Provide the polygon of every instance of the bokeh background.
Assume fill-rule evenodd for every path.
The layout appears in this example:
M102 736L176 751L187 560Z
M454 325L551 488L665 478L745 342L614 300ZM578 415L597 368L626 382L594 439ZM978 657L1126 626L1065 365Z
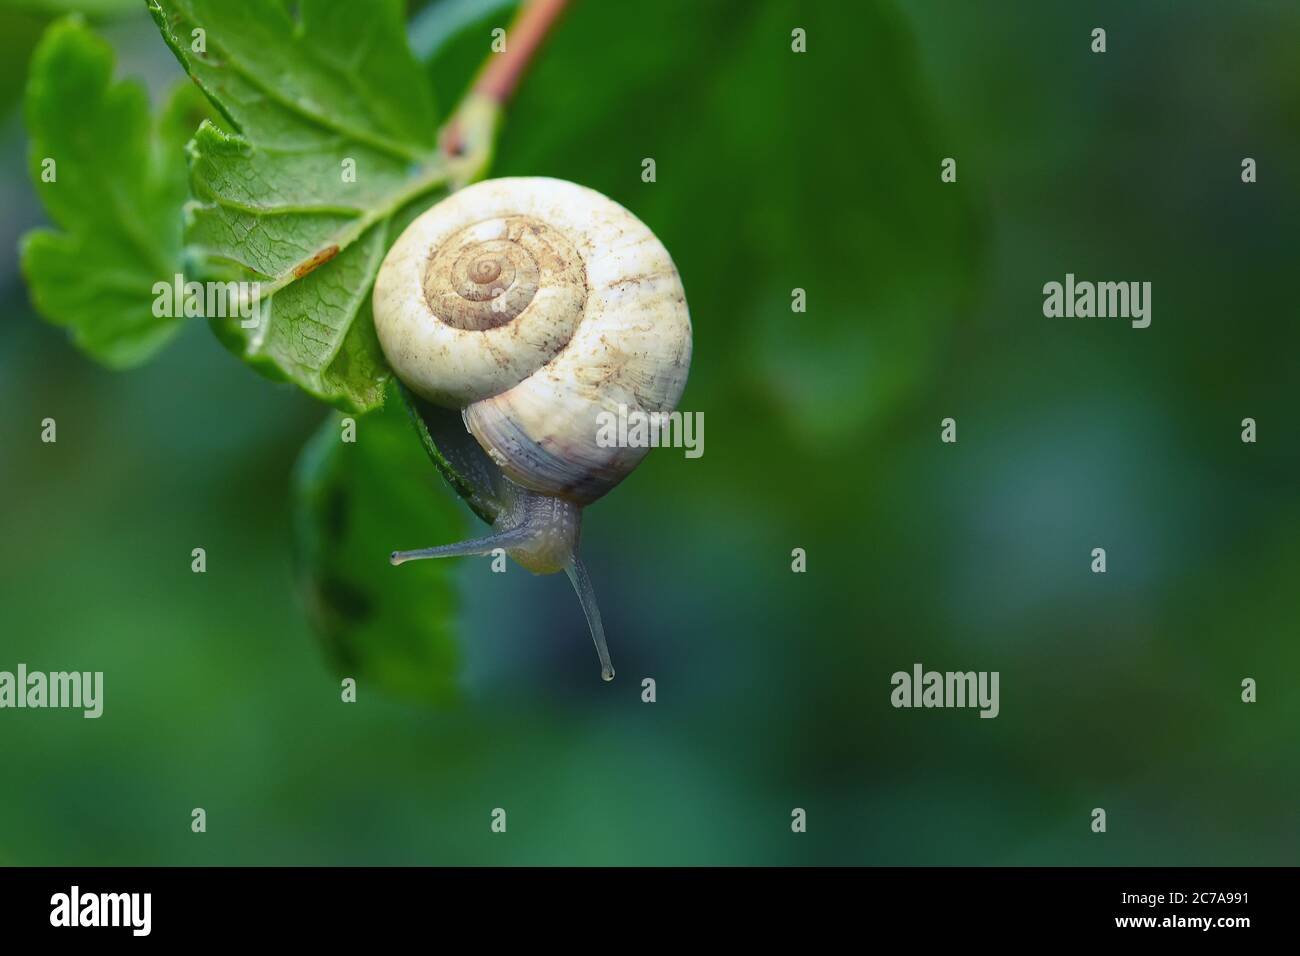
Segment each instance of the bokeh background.
M737 2L576 0L511 106L494 173L559 175L606 192L648 222L675 256L693 313L696 354L683 408L706 413L704 458L661 449L586 517L584 549L603 607L619 679L604 686L568 582L461 562L455 599L434 595L428 613L456 616L460 691L436 704L362 683L356 705L339 703L339 676L309 624L295 574L290 487L295 458L329 410L246 369L197 324L148 367L118 375L97 367L31 311L14 252L20 233L44 220L26 175L20 95L30 49L55 11L88 6L129 73L160 94L182 74L139 4L6 1L0 12L0 668L103 670L107 691L101 720L66 711L0 711L0 864L1295 864L1300 846L1300 706L1296 251L1300 157L1299 8L1292 2ZM1001 716L889 707L890 675L919 661L928 668L1001 672ZM1043 318L1041 286L1065 276L1153 282L1153 324ZM512 4L486 1L429 66L441 104L453 103ZM412 44L426 56L456 13L436 2L412 5ZM508 834L489 833L491 808L508 809ZM1091 548L1107 548L1109 573L1089 573ZM957 418L958 444L939 443L943 417ZM1259 183L1240 183L1242 157L1258 160ZM808 833L790 833L791 807L808 810ZM1092 27L1107 28L1108 53L1089 52ZM38 441L45 416L58 419L58 444ZM1259 421L1258 444L1239 441L1244 416ZM958 183L939 182L944 156L958 159ZM807 289L808 313L790 313L791 288ZM808 573L790 573L791 548L807 549ZM208 833L190 833L191 808L207 809ZM1107 834L1089 831L1091 808L1108 810ZM794 26L808 30L808 53L789 52ZM194 546L207 548L208 573L190 573ZM1258 680L1258 703L1240 702L1242 678ZM657 679L658 703L640 702L644 676ZM640 182L645 156L656 158L658 182ZM430 502L452 495L429 473Z

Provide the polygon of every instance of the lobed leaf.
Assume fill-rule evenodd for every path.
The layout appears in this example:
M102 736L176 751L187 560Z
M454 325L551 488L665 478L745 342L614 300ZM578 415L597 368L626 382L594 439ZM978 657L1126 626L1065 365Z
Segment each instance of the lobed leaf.
M153 120L144 86L132 81L113 82L114 57L111 48L75 17L53 23L34 52L25 99L30 144L29 164L36 191L56 227L26 233L21 244L22 266L36 309L50 321L68 328L76 346L112 368L135 366L153 356L180 329L177 320L153 315L153 286L182 272L181 210L187 196L183 144L206 111L201 96L187 83L178 88L158 118ZM51 168L52 182L42 175Z
M331 414L305 448L295 471L295 522L298 573L310 615L336 673L409 697L441 702L454 698L459 657L455 637L455 590L448 562L415 562L394 569L387 559L392 549L450 542L463 537L463 520L452 498L437 486L399 397L391 393L385 407L356 421L355 443L341 441L341 415Z
M446 181L447 165L436 149L437 116L430 87L406 44L402 4L394 0L367 3L364 10L342 0L302 0L293 12L276 0L150 0L150 11L177 58L221 113L220 124L204 123L189 146L193 202L188 209L186 236L213 269L231 269L261 287L260 322L246 329L238 318L213 320L223 341L263 374L295 383L314 396L345 409L363 411L380 406L390 373L373 330L368 294L385 251L396 237L395 219Z

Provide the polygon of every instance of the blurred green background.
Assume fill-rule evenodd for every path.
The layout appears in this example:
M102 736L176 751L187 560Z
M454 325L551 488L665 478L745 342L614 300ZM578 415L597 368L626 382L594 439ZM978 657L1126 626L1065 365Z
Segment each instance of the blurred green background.
M1296 619L1300 550L1295 238L1300 170L1299 8L1292 2L735 2L577 0L511 105L493 174L555 175L603 190L648 222L676 258L693 312L696 353L682 408L706 413L704 458L661 449L587 515L584 540L620 677L602 685L579 607L566 580L460 563L458 608L431 599L430 615L460 614L462 700L439 708L387 696L361 682L358 704L345 706L295 585L289 487L294 459L328 411L294 390L257 378L196 325L148 367L120 375L101 370L31 312L14 253L20 233L44 220L27 178L20 98L26 59L51 11L79 5L33 1L0 7L0 194L0 668L103 670L106 708L99 721L68 711L0 711L0 864L1295 864L1300 846L1300 661ZM1000 671L1002 714L890 708L890 675L919 661L930 669ZM1041 287L1064 276L1153 282L1153 324L1043 318ZM141 8L101 21L126 73L145 78L157 98L182 73ZM480 3L481 13L429 66L441 104L453 103L511 4ZM411 11L417 52L445 14L434 1ZM1109 573L1089 573L1091 548L1107 548ZM508 834L489 833L491 808L508 810ZM943 417L957 418L958 444L939 443ZM808 810L808 833L790 833L791 807ZM1107 54L1089 52L1092 27L1108 29ZM1090 833L1091 808L1107 808L1109 832ZM1243 156L1258 160L1259 183L1240 183ZM1258 444L1239 441L1244 416L1259 421ZM958 159L958 183L939 182L944 156ZM807 29L808 53L790 53L791 28ZM790 573L791 548L807 549L808 573ZM207 809L208 833L190 833L191 808ZM1259 681L1259 703L1240 702L1243 677ZM58 420L58 444L39 442L44 417ZM808 313L789 312L793 287L807 289ZM190 573L195 546L207 548L208 573ZM640 182L642 158L656 158L658 182ZM658 703L640 702L644 676L657 680ZM429 499L452 494L429 472Z

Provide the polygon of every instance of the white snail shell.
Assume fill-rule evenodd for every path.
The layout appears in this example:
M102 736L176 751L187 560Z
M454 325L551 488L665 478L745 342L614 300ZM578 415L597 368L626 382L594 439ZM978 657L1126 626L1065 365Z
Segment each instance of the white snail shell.
M668 252L647 226L622 206L591 189L557 179L536 177L487 180L453 193L418 217L393 245L379 271L373 293L374 320L381 347L400 380L421 397L440 405L462 409L465 423L480 445L513 481L533 491L586 505L610 490L640 462L646 448L602 447L597 440L601 412L671 412L684 390L691 357L691 325L680 278Z

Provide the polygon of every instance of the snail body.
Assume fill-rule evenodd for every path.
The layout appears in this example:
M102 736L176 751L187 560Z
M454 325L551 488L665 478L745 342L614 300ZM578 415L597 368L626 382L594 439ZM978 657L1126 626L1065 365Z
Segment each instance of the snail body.
M493 534L475 541L392 555L395 564L415 558L489 553L499 547L536 573L568 572L586 612L607 681L613 676L589 579L577 553L583 508L607 493L638 465L647 448L608 446L598 441L602 413L617 415L621 409L655 413L672 412L685 386L691 356L691 325L680 278L666 249L648 228L622 206L588 188L550 178L508 178L483 181L452 194L415 219L390 250L379 271L373 293L374 320L381 347L402 384L429 403L460 410L466 429L508 480Z

